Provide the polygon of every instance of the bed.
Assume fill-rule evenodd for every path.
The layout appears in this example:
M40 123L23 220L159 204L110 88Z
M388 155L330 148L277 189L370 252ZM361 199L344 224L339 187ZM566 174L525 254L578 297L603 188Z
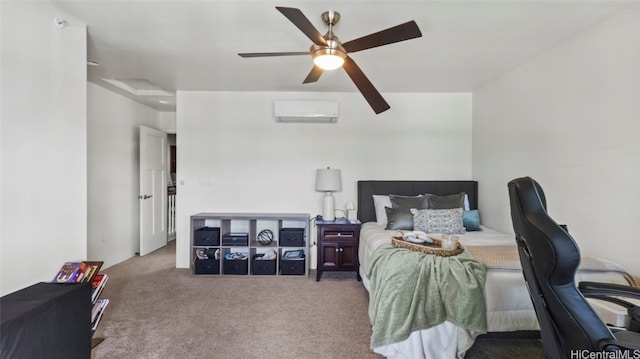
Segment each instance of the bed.
M510 332L539 330L537 319L527 291L520 267L513 235L500 232L480 225L481 230L458 235L462 245L486 266L486 279L484 283L484 302L482 308L486 311L486 332ZM474 181L358 181L358 218L362 224L358 256L360 262L359 273L371 299L377 293L372 293L370 280L371 266L380 265L377 260L381 251L388 250L391 245L391 238L398 230L386 230L384 224L377 224L373 195L391 195L413 196L421 194L430 194L439 196L466 193L465 206L470 210L478 209L478 183ZM372 336L372 350L389 358L430 358L434 357L455 358L462 358L473 343L478 333L474 333L445 319L445 322L424 328L417 327L405 338L401 338L396 342L378 346L374 345ZM623 269L610 262L593 260L592 266L586 266L577 272L576 281L588 280L624 284L629 284L633 281ZM494 263L495 258L510 257L505 263ZM374 314L370 305L370 318Z

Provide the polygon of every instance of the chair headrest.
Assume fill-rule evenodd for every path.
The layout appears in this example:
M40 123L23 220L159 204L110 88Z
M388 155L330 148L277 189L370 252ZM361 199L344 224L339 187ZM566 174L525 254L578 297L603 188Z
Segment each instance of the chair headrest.
M523 177L512 180L508 184L510 191L512 191L519 203L523 214L526 215L538 213L547 213L546 197L542 188L537 181L530 177Z

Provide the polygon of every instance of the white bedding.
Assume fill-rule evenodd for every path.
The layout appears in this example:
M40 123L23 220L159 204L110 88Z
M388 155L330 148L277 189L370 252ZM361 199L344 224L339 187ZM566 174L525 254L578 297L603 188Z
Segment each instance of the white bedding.
M497 270L488 269L485 286L485 295L487 314L487 328L489 332L507 332L521 330L538 330L539 328L535 313L521 271ZM373 349L378 353L390 358L462 358L473 342L470 336L463 330L450 323L446 322L435 327L414 333L405 341ZM391 237L398 231L392 230L385 230L383 226L373 222L362 224L359 247L360 274L365 288L369 291L369 281L366 275L369 262L374 252L382 246L391 243ZM515 244L514 236L482 226L483 230L459 235L462 246ZM616 272L577 272L576 281L587 280L623 284L628 284L623 275Z

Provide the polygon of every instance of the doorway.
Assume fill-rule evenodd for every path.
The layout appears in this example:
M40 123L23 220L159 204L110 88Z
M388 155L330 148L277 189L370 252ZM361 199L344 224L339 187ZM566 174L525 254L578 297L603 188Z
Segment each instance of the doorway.
M168 211L167 232L169 241L176 239L176 208L177 188L176 184L177 162L177 155L176 134L168 134L167 139L169 150L169 174L167 191L168 189Z

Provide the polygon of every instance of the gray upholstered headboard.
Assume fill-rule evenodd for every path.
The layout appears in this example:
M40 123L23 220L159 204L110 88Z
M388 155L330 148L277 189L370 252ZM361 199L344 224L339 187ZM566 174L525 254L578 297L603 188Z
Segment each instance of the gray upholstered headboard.
M368 180L366 181L358 181L358 219L363 223L376 221L376 217L373 199L372 195L386 195L390 194L403 195L415 195L428 193L438 195L448 195L463 192L467 194L469 199L470 209L478 209L478 181L387 181Z

